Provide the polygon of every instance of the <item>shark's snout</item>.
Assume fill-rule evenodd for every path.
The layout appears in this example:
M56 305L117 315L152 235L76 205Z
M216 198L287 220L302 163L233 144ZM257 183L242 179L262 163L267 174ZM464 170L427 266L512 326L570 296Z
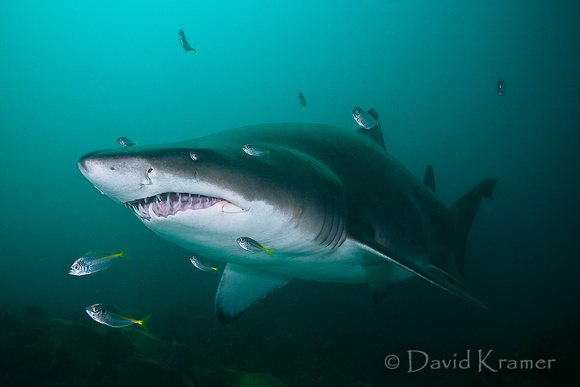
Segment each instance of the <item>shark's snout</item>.
M124 151L98 151L87 154L79 159L78 167L82 174L102 193L123 204L135 212L138 217L143 220L148 220L152 217L163 218L190 210L206 209L218 204L222 211L226 213L236 213L243 212L242 208L231 203L220 194L222 190L199 186L193 169L192 175L176 176L175 172L180 166L149 154L140 152ZM193 159L188 155L186 165L190 167ZM190 168L184 168L183 172Z
M101 153L100 151L96 151L87 154L83 156L79 159L78 166L79 170L85 175L85 172L88 172L91 168L91 164L92 166L94 157Z
M144 195L139 191L144 186L149 186L152 184L151 175L154 170L152 165L142 158L116 152L114 153L106 151L97 151L85 155L80 158L78 163L78 167L81 173L101 192L117 201L126 202Z

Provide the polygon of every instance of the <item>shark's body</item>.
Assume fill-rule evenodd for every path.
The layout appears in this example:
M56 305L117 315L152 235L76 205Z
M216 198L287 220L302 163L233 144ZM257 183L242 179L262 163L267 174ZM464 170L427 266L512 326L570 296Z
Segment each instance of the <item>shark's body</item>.
M92 153L80 158L80 171L103 193L133 209L145 225L163 237L203 257L228 263L223 273L216 298L216 311L221 322L230 323L255 302L293 278L331 282L371 284L373 300L377 303L383 297L388 284L417 275L473 303L482 305L467 293L463 284L463 254L468 232L482 196L491 198L496 179L488 179L473 189L448 210L435 196L432 170L428 169L424 185L386 151L379 126L370 131L355 132L329 126L313 124L269 124L238 128L190 141L154 146L142 146ZM267 249L273 249L271 257L266 251L241 249L236 240L241 237L249 237ZM243 149L247 143L269 150L266 156L250 156Z

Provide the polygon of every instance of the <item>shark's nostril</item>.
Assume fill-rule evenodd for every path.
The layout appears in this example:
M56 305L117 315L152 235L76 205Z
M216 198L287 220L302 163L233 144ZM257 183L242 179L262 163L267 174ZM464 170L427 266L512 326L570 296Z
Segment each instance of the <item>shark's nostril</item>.
M141 185L151 185L152 183L150 176L149 176L150 174L153 170L153 168L149 168L147 172L146 177L142 182Z

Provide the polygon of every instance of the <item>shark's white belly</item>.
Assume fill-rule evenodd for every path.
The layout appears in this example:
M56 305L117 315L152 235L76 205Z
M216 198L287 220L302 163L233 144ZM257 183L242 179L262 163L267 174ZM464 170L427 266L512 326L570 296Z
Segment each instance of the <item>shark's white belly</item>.
M242 231L227 237L198 229L194 231L188 227L186 219L179 214L171 219L160 219L143 222L150 228L164 238L196 254L213 260L240 265L267 273L283 276L289 279L295 278L325 282L356 283L390 283L403 280L413 276L410 272L382 259L375 257L364 250L356 243L347 238L341 246L333 248L324 247L312 242L308 235L304 235L298 228L288 228L286 224L276 228L276 221L271 221L268 230L247 227ZM236 242L236 237L247 235L255 236L267 248L273 248L272 257L265 251L248 251L241 249Z

